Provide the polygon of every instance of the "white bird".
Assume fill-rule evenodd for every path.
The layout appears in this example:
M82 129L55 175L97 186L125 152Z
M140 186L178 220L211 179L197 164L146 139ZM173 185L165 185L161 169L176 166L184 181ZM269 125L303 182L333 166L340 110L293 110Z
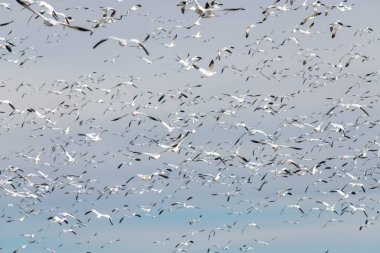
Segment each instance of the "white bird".
M110 215L106 214L99 213L97 210L93 209L91 210L86 212L85 215L87 215L92 212L93 213L97 216L95 217L99 219L101 218L105 218L108 219L111 225L113 225L113 223Z
M170 43L166 43L162 45L164 45L168 48L171 48L175 46L175 44L177 37L177 33L173 38Z
M322 227L322 228L326 227L329 223L336 222L343 222L343 220L332 218L328 220L327 223L325 223Z
M203 75L202 77L210 77L216 74L218 72L214 71L213 70L214 64L214 60L211 60L209 65L207 69L198 67L197 65L193 64L192 66L196 69L200 71Z
M283 211L287 208L291 209L295 209L294 208L299 210L303 215L304 213L304 212L298 204L290 204L283 208L280 214L284 212Z
M38 6L43 7L47 8L46 9L52 16L54 18L57 20L58 20L58 17L53 6L44 1L38 1L35 3L38 3Z
M16 109L13 105L10 100L0 100L0 104L8 104L14 111Z
M87 32L91 32L91 30L89 29L77 26L74 26L54 19L48 18L43 15L39 12L30 7L31 4L23 0L15 0L22 6L43 19L45 25L50 27L54 26L58 26L61 25L61 26L73 29L80 31Z
M260 244L262 244L268 246L270 242L276 239L278 237L275 237L273 238L269 241L265 242L267 241L256 240L258 239L253 238L254 241Z
M173 143L169 145L165 145L165 144L158 143L158 147L159 146L162 148L164 148L164 151L169 151L173 152L178 153L180 149L180 146L185 139L186 137L187 136L183 137L182 138L182 139L177 140Z
M182 58L178 56L177 57L176 61L177 61L182 65L181 68L186 68L184 69L189 70L193 68L194 68L193 65L196 61L197 62L202 59L202 58L198 56L193 56L195 57L190 58L190 54L189 54L185 57L187 58Z
M101 137L101 133L87 133L83 134L77 134L80 136L85 136L92 141L96 142L101 140L102 139Z
M6 9L11 10L10 6L11 8L11 5L10 4L3 2L1 4L0 2L0 7L2 7Z
M151 116L144 114L146 116L150 119L156 121L160 122L166 129L167 127L168 132L172 132L175 128L170 126L169 124L156 117Z
M60 234L63 232L64 233L69 233L70 232L74 234L75 236L76 234L76 232L71 228L69 229L63 229Z
M350 194L348 193L346 193L338 189L336 190L332 190L329 192L337 192L340 196L341 194L342 198L347 199L345 198L349 198Z
M150 179L154 176L152 175L147 175L138 173L137 176L139 178L145 181L147 181L152 180Z
M316 132L323 132L325 128L326 130L327 126L324 128L322 128L323 123L324 125L325 120L323 120L319 123L320 124L315 127L311 124L307 123L305 123L303 124L314 128L312 129Z
M254 227L260 230L262 229L255 223L250 223L246 225L245 225L242 230L242 233L244 233L245 229L249 227Z
M335 38L337 31L344 27L351 27L351 25L345 25L339 20L338 20L334 22L329 24L331 34L332 38Z
M356 109L354 108L359 108L361 110L368 116L370 116L369 114L363 107L367 105L363 105L355 103L346 104L342 103L337 104L347 109L353 108Z
M143 152L142 154L148 155L149 157L149 159L154 159L155 160L159 159L161 155L157 153L153 153Z
M228 12L231 11L246 10L243 8L228 8L222 9L221 10L220 5L216 4L215 3L210 5L208 2L206 2L205 7L201 6L198 1L199 0L194 0L195 6L190 7L189 10L196 12L201 18L206 18L215 17L214 11L224 11Z
M353 181L358 181L359 179L359 177L353 175L348 172L345 172L346 175L350 177Z
M142 7L140 4L137 4L132 6L127 10L130 11L135 11Z
M152 64L154 62L163 58L165 57L163 56L162 56L152 60L148 59L146 59L148 58L137 56L148 64Z
M61 147L65 153L65 154L68 159L67 161L73 163L77 160L76 159L70 155L68 151L62 146Z
M195 34L190 36L193 38L196 38L197 39L202 37L201 32L202 31L199 31Z
M316 202L324 205L325 207L325 209L322 209L322 210L334 212L337 214L338 214L336 210L335 209L335 203L332 205L329 204L329 203L321 201L316 201ZM317 208L313 208L313 210L317 210ZM318 210L320 210L319 208Z
M124 16L127 16L130 12L135 11L141 8L142 6L141 4L137 4L132 6L127 10L126 14L121 16L120 19Z
M274 150L278 150L280 148L288 148L296 150L303 150L301 149L303 148L290 146L278 144L267 142L255 140L249 140L252 142L260 144L265 144L271 146Z
M211 17L216 15L211 11L216 9L211 9L208 3L207 3L205 7L201 6L197 0L194 0L194 3L197 5L190 8L189 9L197 13L201 17L202 17L206 18Z
M186 1L180 1L180 3L176 5L179 7L180 7L181 13L184 14L186 9L186 7L189 3L185 0Z
M140 40L134 39L127 39L119 38L114 36L110 36L106 38L101 40L94 45L93 48L94 49L100 45L101 44L108 40L116 40L119 44L119 45L124 47L128 45L129 42L136 43L138 48L142 48L147 55L149 55L149 53L145 46L142 44L146 41L149 36L146 38L145 38L143 42L138 41Z
M45 149L42 149L41 152L40 152L35 156L37 157L26 156L28 155L21 155L24 157L29 159L34 160L34 164L37 165L39 163L41 155L43 154L43 150Z
M201 31L199 31L195 34L193 34L189 36L183 37L186 38L191 38L189 37L197 39L202 38Z
M61 218L57 216L52 216L48 218L49 221L53 223L59 223L61 226L64 221L67 225L68 223L67 218L63 217L64 218Z
M351 182L349 183L342 188L343 191L346 186L347 188L347 185L349 185L353 188L361 188L364 193L366 192L366 191L363 184L361 183Z
M248 38L250 33L250 30L256 26L255 24L253 24L249 25L246 29L245 33L245 37Z
M12 50L12 49L10 45L8 44L0 44L0 48L7 49L9 53L10 52L11 54Z

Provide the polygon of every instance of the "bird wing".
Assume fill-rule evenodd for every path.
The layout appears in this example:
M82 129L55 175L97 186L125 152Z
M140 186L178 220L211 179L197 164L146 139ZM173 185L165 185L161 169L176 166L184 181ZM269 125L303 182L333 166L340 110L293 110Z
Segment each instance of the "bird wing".
M68 27L79 31L88 32L92 32L92 30L78 26L75 26L61 22L60 23L60 24L66 27Z
M142 43L139 43L139 47L141 47L144 51L146 54L147 55L149 56L149 52L148 51Z
M104 38L106 39L103 39L96 43L93 47L93 49L94 49L104 42L108 40L108 38Z

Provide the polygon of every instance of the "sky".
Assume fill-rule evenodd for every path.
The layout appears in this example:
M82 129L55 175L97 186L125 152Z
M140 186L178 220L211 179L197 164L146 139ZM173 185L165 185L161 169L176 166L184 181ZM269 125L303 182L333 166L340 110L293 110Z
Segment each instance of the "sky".
M379 247L376 236L379 232L379 118L379 25L375 22L380 2L372 0L353 1L225 0L211 7L212 16L199 14L207 2L188 0L183 14L177 0L157 1L25 1L2 0L0 4L0 168L1 219L0 252L249 252L342 252L373 251ZM114 37L131 40L126 46L120 46ZM56 26L46 26L43 19L59 22ZM211 77L204 73L212 61ZM110 216L97 218L96 212ZM57 20L49 12L54 8ZM179 61L188 58L186 66ZM338 29L333 39L331 30Z

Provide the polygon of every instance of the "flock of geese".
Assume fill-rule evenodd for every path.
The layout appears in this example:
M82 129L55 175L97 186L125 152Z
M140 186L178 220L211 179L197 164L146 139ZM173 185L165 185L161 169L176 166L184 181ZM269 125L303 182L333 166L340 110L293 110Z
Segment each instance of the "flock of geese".
M378 232L380 176L379 104L380 98L378 85L380 73L375 53L378 41L378 27L362 27L354 22L350 15L361 5L361 1L286 0L264 1L249 4L243 1L173 1L148 7L150 3L132 4L127 0L97 1L114 7L67 6L73 2L57 3L33 0L4 1L0 5L0 131L1 149L0 158L1 236L0 252L174 252L295 252L297 241L323 252L340 252L333 240L318 241L325 233L333 237L344 232L358 238L368 231ZM78 34L88 34L88 40L80 39L99 60L92 65L105 67L77 76L68 76L64 80L59 72L54 80L47 81L39 74L28 80L29 69L38 71L41 62L50 56L41 54L47 44L53 44L58 49ZM132 19L141 20L135 29L142 32L134 37L106 33L114 26L130 24ZM123 69L114 77L108 71L118 71L124 58L144 74L126 75ZM38 27L40 45L16 33ZM111 47L120 53L115 57L104 60L104 55ZM354 247L362 242L343 238L338 242ZM8 76L5 70L17 67L17 76ZM58 59L49 59L57 64L65 64ZM311 234L303 234L306 227Z

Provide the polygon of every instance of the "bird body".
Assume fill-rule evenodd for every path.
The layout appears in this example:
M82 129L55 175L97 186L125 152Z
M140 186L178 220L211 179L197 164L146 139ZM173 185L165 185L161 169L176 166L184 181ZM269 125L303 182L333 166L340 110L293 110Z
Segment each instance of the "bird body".
M98 47L101 44L109 40L113 40L117 41L119 45L125 47L131 42L137 44L138 49L139 48L142 48L147 55L149 55L149 53L148 51L143 44L139 40L135 39L125 39L113 36L110 36L106 38L101 40L94 45L93 48L94 49Z
M95 214L97 219L104 218L108 219L111 225L113 225L113 223L110 215L106 214L103 214L94 209L91 210L86 212L85 211L85 215L88 215L89 213L93 213Z
M218 72L214 71L213 70L214 64L214 60L211 60L211 61L207 69L196 66L198 65L193 64L192 66L196 69L198 70L203 74L202 77L210 77L216 74Z

